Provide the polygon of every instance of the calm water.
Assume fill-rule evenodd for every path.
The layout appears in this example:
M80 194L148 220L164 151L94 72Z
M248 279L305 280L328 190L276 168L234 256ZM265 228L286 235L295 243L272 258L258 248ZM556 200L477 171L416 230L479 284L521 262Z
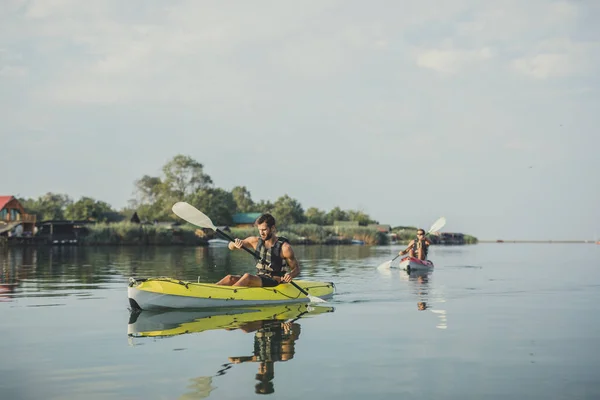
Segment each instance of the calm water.
M301 399L543 399L600 399L600 317L600 246L589 244L481 244L462 247L433 247L430 257L437 265L431 275L411 276L397 269L380 271L375 267L394 256L400 247L295 247L306 279L335 281L338 293L326 306L304 314L303 306L263 310L260 321L246 314L216 315L176 312L130 316L126 293L128 276L171 276L189 280L216 281L226 273L251 271L251 261L243 251L234 253L222 248L11 248L0 251L0 399L235 399L257 397L256 391L271 392L270 398Z

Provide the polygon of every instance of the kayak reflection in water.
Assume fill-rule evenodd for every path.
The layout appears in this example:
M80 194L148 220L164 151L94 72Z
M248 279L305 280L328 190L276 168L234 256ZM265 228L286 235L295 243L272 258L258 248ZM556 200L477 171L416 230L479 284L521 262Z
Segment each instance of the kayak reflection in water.
M134 311L130 316L127 328L128 337L131 345L135 345L134 339L151 338L165 338L217 330L235 331L239 329L246 333L254 332L254 350L253 355L238 357L230 357L227 363L222 364L214 374L195 377L189 380L188 391L180 399L194 399L207 398L218 386L219 379L237 364L248 362L258 362L256 392L262 394L274 393L274 362L291 360L295 353L295 342L300 336L300 324L296 323L299 319L334 312L334 307L295 303L297 304L273 305L235 309L221 308L190 311L170 311L164 312Z
M255 393L260 394L269 394L274 393L274 386L272 381L274 378L274 363L278 361L286 361L293 358L295 351L295 342L299 337L301 329L299 324L295 322L286 322L271 320L249 322L238 327L246 333L255 332L254 343L254 355L250 356L233 357L229 357L229 361L236 364L246 362L259 362L257 377L255 378L260 382L255 385Z

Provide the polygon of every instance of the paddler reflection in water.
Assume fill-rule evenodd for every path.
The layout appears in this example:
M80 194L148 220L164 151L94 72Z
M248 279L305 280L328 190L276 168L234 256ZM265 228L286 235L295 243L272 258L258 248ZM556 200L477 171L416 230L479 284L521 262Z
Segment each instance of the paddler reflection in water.
M228 246L230 250L240 249L244 246L255 250L259 255L256 266L258 271L256 276L245 272L244 276L235 275L228 275L219 281L217 285L233 286L256 287L269 287L276 286L282 282L288 283L300 273L300 267L292 248L288 241L285 237L278 237L276 234L275 218L269 213L264 213L256 220L259 236L251 236L242 240L236 238L234 242L230 242Z
M417 286L416 287L416 294L424 300L426 299L428 292L428 281L429 281L427 273L423 274L418 272L414 274L409 274L409 280L416 282ZM418 310L422 311L423 310L427 310L428 306L426 301L419 301L417 305Z
M410 241L406 249L398 253L402 255L409 253L409 256L423 260L427 260L428 248L431 243L425 236L425 231L422 229L417 229L417 238Z
M300 324L293 322L284 322L275 320L252 321L239 327L246 333L256 331L254 341L254 356L229 357L229 361L236 364L246 362L258 362L259 364L256 379L260 382L255 385L255 392L258 394L270 394L274 392L274 386L272 381L274 378L274 363L278 361L286 361L293 358L295 350L295 341L299 338L300 332Z

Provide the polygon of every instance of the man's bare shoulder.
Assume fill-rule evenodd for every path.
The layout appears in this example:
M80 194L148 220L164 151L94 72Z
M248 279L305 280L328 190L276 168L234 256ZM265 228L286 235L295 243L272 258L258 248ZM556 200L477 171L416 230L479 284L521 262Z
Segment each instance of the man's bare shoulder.
M281 249L282 255L286 256L287 255L293 255L294 253L291 244L288 242L284 242L282 245Z

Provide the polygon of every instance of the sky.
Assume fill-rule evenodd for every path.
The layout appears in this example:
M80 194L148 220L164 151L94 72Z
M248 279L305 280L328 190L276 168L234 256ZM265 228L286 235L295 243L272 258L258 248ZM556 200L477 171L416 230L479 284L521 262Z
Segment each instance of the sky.
M359 1L337 0L274 1L38 0L0 0L0 167L3 172L0 194L35 198L47 192L64 193L75 199L87 195L121 209L133 197L134 181L145 175L160 176L162 165L179 153L200 161L216 186L227 190L245 185L254 200L274 200L287 193L304 207L358 209L384 224L428 227L441 216L448 218L444 231L469 233L481 239L600 240L599 128L600 90L600 1L502 0Z

